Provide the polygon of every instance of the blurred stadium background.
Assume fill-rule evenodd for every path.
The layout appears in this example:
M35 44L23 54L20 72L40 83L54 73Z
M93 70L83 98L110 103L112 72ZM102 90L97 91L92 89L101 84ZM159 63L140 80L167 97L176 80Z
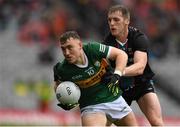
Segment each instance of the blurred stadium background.
M94 0L0 0L0 86L0 125L80 125L79 109L74 109L70 112L66 112L56 106L57 102L52 89L53 77L53 73L52 68L54 64L62 58L62 54L58 47L58 36L66 30L74 30L78 31L84 40L92 40L101 41L108 31L106 16L107 9L113 4L123 4L129 7L131 11L131 24L146 33L149 37L151 41L151 45L150 60L152 67L156 74L156 88L162 108L163 117L166 125L180 125L180 55L180 0ZM133 103L132 107L138 119L140 125L149 125L146 119L138 108L136 103Z

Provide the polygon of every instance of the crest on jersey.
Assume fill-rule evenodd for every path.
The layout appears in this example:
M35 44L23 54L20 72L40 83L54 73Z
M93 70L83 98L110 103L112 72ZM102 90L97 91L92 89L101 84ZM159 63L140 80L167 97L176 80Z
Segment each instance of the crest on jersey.
M98 61L97 60L94 64L95 66L100 67L100 62Z

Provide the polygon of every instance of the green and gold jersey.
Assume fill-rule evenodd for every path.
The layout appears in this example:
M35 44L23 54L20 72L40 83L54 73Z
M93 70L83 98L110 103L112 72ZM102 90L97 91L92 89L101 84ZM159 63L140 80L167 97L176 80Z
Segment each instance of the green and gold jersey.
M81 96L79 101L80 107L81 108L85 106L91 105L108 102L112 101L118 98L121 94L120 92L117 96L113 96L113 95L108 89L107 84L104 84L101 80L102 76L106 73L106 68L108 65L105 59L107 57L110 50L110 47L99 43L89 43L83 45L83 49L86 57L87 65L88 66L79 66L72 64L68 63L65 59L62 63L57 63L54 67L54 80L57 81L71 81L75 83L80 87L81 91Z

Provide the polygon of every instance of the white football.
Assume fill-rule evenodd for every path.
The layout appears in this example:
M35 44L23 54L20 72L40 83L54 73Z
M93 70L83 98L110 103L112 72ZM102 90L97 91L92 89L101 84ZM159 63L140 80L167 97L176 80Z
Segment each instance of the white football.
M56 90L56 96L58 101L63 104L73 104L78 103L78 102L80 98L81 93L79 87L74 83L70 81L63 81L65 82L61 82L58 86Z

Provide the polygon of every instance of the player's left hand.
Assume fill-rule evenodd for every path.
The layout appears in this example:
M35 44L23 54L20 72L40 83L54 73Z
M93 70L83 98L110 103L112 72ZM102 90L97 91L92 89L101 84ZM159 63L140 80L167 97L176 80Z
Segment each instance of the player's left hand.
M64 109L65 110L70 110L78 105L78 103L72 104L65 104L59 103L56 105Z
M115 97L116 96L117 96L120 91L119 88L119 83L121 79L120 75L116 74L113 74L111 77L111 79L109 83L108 84L109 91L111 91Z

